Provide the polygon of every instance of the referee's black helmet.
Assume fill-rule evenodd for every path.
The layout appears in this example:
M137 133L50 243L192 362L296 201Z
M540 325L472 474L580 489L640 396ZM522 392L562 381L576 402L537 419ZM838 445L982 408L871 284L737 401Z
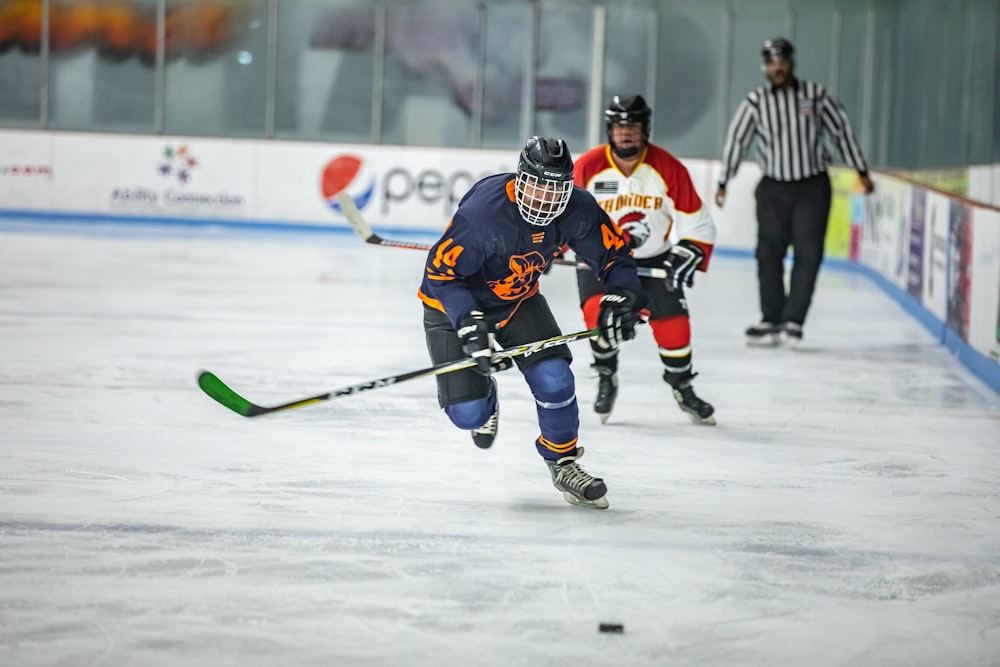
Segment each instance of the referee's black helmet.
M792 59L794 55L794 47L790 41L784 38L774 38L764 42L761 53L765 63L777 58Z

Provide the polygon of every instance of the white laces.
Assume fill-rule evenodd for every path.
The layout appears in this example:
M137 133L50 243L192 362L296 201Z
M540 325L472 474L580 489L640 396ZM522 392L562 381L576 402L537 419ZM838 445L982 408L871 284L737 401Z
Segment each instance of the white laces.
M482 434L491 435L495 434L497 432L498 420L498 411L495 411L490 417L484 425L476 429L473 429L473 432Z
M594 478L587 473L580 465L574 462L559 465L556 477L557 483L565 486L581 494L593 482Z

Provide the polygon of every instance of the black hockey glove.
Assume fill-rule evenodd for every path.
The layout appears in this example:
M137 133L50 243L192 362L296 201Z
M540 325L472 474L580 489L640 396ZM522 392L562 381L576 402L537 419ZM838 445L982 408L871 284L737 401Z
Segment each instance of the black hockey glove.
M704 260L706 254L698 245L683 238L670 249L664 262L668 272L668 287L676 289L683 285L689 287L693 287L694 273Z
M483 375L489 376L492 370L491 357L493 352L494 328L485 320L482 312L474 310L459 322L459 328L456 332L461 342L463 351L476 360L476 366L473 370Z
M616 288L607 292L600 300L597 324L597 328L601 330L596 343L601 347L607 349L616 349L623 341L632 340L635 336L635 327L639 320L638 312L646 302L645 294L638 294L625 288Z

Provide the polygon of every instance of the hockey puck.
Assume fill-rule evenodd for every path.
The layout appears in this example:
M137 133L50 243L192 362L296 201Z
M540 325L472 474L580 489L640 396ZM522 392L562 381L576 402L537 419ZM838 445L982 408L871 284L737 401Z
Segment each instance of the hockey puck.
M616 623L599 623L599 632L604 633L613 633L620 634L624 633L624 625Z

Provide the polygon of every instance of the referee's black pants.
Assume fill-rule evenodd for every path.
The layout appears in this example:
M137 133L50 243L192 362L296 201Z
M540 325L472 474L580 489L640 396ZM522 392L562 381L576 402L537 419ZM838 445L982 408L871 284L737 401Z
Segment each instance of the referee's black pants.
M762 321L773 323L792 322L803 325L808 311L823 256L831 198L831 184L827 174L823 173L800 181L779 181L764 176L755 190L758 233L756 253ZM785 291L783 262L790 244L793 248L793 263L789 292Z

